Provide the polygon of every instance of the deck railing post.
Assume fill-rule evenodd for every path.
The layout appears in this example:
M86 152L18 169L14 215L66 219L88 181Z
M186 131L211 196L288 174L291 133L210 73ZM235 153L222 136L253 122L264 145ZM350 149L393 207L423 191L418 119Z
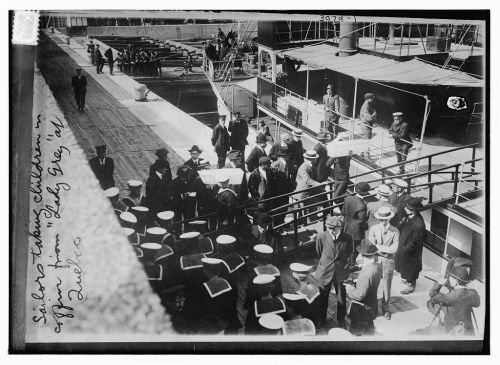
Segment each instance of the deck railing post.
M297 212L295 209L293 213L294 219L293 225L294 233L294 244L295 248L298 248L299 244L298 234L297 217Z
M432 195L433 189L432 184L430 184L432 180L432 174L430 173L432 164L432 156L429 156L428 161L428 178L427 180L429 184L428 186L429 188L429 200L428 198L429 203L432 203Z
M476 151L476 147L475 144L472 148L472 157L471 168L471 172L475 172L475 167ZM479 183L477 180L474 183L475 188L477 188Z
M455 165L455 170L453 180L454 178L454 183L453 198L455 198L457 193L458 184L459 168L460 165L456 164L458 165Z

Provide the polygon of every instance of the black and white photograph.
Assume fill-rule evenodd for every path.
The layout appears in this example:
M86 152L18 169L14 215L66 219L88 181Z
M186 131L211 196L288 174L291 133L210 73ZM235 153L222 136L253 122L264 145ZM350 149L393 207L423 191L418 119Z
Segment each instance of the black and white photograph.
M489 153L490 10L411 9L362 10L352 1L352 10L317 9L303 10L141 10L137 9L9 10L10 203L9 256L9 354L490 354L490 263L496 264L489 247L489 164L496 161ZM183 4L166 2L163 7L182 8Z

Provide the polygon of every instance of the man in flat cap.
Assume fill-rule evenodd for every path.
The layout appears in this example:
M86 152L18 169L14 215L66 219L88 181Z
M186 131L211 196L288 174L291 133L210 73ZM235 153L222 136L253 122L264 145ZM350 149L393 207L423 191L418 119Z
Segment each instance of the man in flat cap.
M245 150L245 146L249 144L247 140L249 131L247 121L240 118L240 112L236 110L233 114L233 119L229 122L228 131L231 133L230 138L230 145L232 149L237 150L241 152L240 158L243 163L245 162L244 154Z
M212 135L211 142L218 157L218 168L224 168L226 159L227 153L230 149L230 137L227 129L225 125L226 117L225 115L219 115L219 123L214 127Z
M364 96L365 101L361 107L359 117L361 121L361 136L365 139L369 140L372 138L372 134L373 126L376 121L378 116L377 111L375 108L375 94L371 93L366 93ZM366 155L369 159L369 150L367 150ZM364 157L365 153L361 153L361 157Z
M333 87L330 83L326 88L327 93L323 96L324 114L324 124L322 128L327 131L331 133L332 139L336 138L337 130L337 126L339 118L340 104L339 96L337 94L333 95Z
M400 293L406 295L415 291L416 281L422 268L422 253L426 230L424 221L419 212L422 210L423 206L419 198L412 198L406 201L404 208L406 215L397 227L400 233L399 244L395 256L395 270L401 274L402 283L407 285Z
M407 191L409 185L407 181L397 178L392 180L390 185L393 193L389 196L388 201L389 204L396 208L396 212L395 216L391 220L391 225L397 227L402 219L406 216L404 208L406 201L410 199L411 195Z
M267 153L266 153L265 149L267 145L267 141L264 135L258 134L256 137L256 146L252 150L246 161L247 169L249 172L253 172L259 165L259 159L263 157L267 157Z
M332 284L335 288L337 299L337 311L336 316L339 326L345 327L346 303L346 293L342 283L348 276L347 268L349 259L353 249L352 240L351 236L342 230L344 222L341 216L332 216L327 218L326 223L326 230L318 235L316 239L316 251L319 258L318 266L314 275L320 284L319 311L319 322L323 327L326 323L326 319L329 295L331 290Z
M95 147L96 152L97 156L89 160L90 166L99 182L101 186L104 190L115 186L115 183L113 175L114 173L114 162L112 158L106 156L106 145L100 145Z
M351 258L351 264L355 265L355 260L357 256L357 251L355 251L355 247L357 247L365 236L365 231L367 227L367 206L364 200L369 194L370 186L367 182L360 182L355 186L356 193L355 195L351 195L345 198L344 204L342 209L342 213L345 218L345 232L351 236L353 240L353 254Z
M378 260L378 251L376 247L368 241L363 239L360 245L355 249L363 256L363 265L356 284L352 281L348 281L344 283L345 288L347 295L351 301L348 314L351 321L349 330L353 334L358 336L365 335L375 335L374 321L378 313L378 302L377 295L378 287L382 277L382 267Z
M82 68L78 67L76 70L76 75L72 77L72 86L74 91L74 95L78 110L84 111L85 106L85 99L87 88L87 80L86 76L82 75Z
M407 123L403 121L403 113L399 112L395 112L393 115L393 122L389 130L389 134L394 140L397 159L397 163L405 162L407 158L408 152L413 145L409 131L409 128ZM404 175L405 171L405 165L402 163L399 167L399 173Z
M269 215L265 213L258 213L254 219L253 223L250 227L249 231L244 229L242 232L242 237L251 251L254 246L261 244L266 245L270 247L275 251L279 253L282 248L281 245L281 236L277 232L273 230L272 224L274 219Z
M258 164L258 168L254 169L250 176L248 180L248 189L251 195L255 200L259 201L272 197L274 192L273 187L273 177L271 169L271 160L267 157L260 157ZM261 209L265 211L269 210L272 206L272 202L268 203L263 203Z

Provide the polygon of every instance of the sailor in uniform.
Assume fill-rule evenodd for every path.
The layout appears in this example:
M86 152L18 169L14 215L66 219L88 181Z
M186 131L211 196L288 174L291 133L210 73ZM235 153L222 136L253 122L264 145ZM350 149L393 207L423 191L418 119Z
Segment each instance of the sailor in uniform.
M278 268L271 264L271 261L273 250L269 245L259 244L253 247L255 254L255 267L250 271L246 291L245 300L243 306L244 309L248 309L253 302L259 299L257 288L253 281L256 276L266 274L275 277L273 284L272 296L275 297L282 294L282 290L280 272Z
M133 213L136 217L137 218L137 222L135 226L135 229L139 234L144 236L146 233L147 222L147 218L149 214L149 208L148 208L144 206L136 205L137 206L130 207L128 211Z
M216 258L202 258L202 262L206 279L201 285L200 292L200 303L204 303L204 315L217 316L228 324L224 334L236 334L241 325L238 318L237 309L237 295L233 294L237 291L237 287L230 284L226 279L221 276L224 269L222 261Z
M221 176L218 180L220 187L217 194L217 201L219 205L218 212L218 217L219 229L229 226L232 226L234 223L235 214L237 205L239 199L235 191L229 187L229 176Z
M283 335L283 329L285 322L283 318L278 315L274 314L265 314L259 318L258 322L261 327L259 331L259 335Z
M136 180L128 180L127 183L129 190L129 194L121 200L127 207L140 206L144 206L146 202L145 196L142 193L142 188L143 182Z
M123 227L123 230L129 241L133 246L137 246L139 243L139 236L135 231L133 228L125 227Z
M236 238L232 236L228 235L219 235L216 240L217 246L217 250L209 256L221 259L223 264L227 270L224 275L228 280L232 286L236 287L238 282L238 276L239 270L245 265L245 261L236 251Z
M253 282L257 287L260 299L253 302L248 311L245 323L245 335L252 334L264 334L261 326L259 323L259 319L266 314L275 314L281 316L284 320L288 319L286 313L286 307L284 302L281 298L272 296L272 292L274 287L273 283L275 276L264 274L256 276L253 280Z
M127 210L127 206L120 201L119 198L119 189L116 187L112 187L110 188L105 190L104 192L106 196L109 200L114 210L115 214L119 217L119 215Z
M296 293L284 293L283 298L286 304L288 320L284 322L283 331L283 335L316 335L316 330L313 321L309 319L302 316L303 309L304 296L300 294Z
M125 228L131 228L135 230L135 226L137 222L137 219L133 213L129 212L124 212L120 214L119 219L121 226Z
M310 274L312 266L301 264L303 263L293 263L289 265L292 272L292 276L298 285L298 288L295 293L301 296L302 300L294 299L299 302L296 304L296 309L299 310L301 316L312 321L314 325L318 325L320 321L319 314L319 299L320 293L319 286L319 282Z
M161 211L163 212L158 212L156 215L157 219L156 220L159 226L166 229L169 234L173 237L172 235L173 231L173 220L175 215L173 211Z

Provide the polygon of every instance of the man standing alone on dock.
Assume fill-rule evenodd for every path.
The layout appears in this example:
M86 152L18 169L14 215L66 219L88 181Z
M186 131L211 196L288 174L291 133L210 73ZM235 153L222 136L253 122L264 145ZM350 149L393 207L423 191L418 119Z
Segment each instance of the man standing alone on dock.
M215 151L218 157L218 168L224 168L226 159L227 153L230 149L230 139L228 131L225 125L226 115L219 115L219 124L214 127L212 136L211 141Z
M85 106L85 97L86 93L87 81L86 77L81 74L82 69L77 67L76 71L77 75L72 77L72 86L74 90L74 93L75 99L78 109L83 111Z
M247 138L249 133L248 126L246 120L240 118L240 112L238 111L233 112L234 119L229 122L228 130L231 134L230 139L230 145L232 149L237 150L241 152L241 160L244 165L245 160L244 157L245 147L248 143Z

